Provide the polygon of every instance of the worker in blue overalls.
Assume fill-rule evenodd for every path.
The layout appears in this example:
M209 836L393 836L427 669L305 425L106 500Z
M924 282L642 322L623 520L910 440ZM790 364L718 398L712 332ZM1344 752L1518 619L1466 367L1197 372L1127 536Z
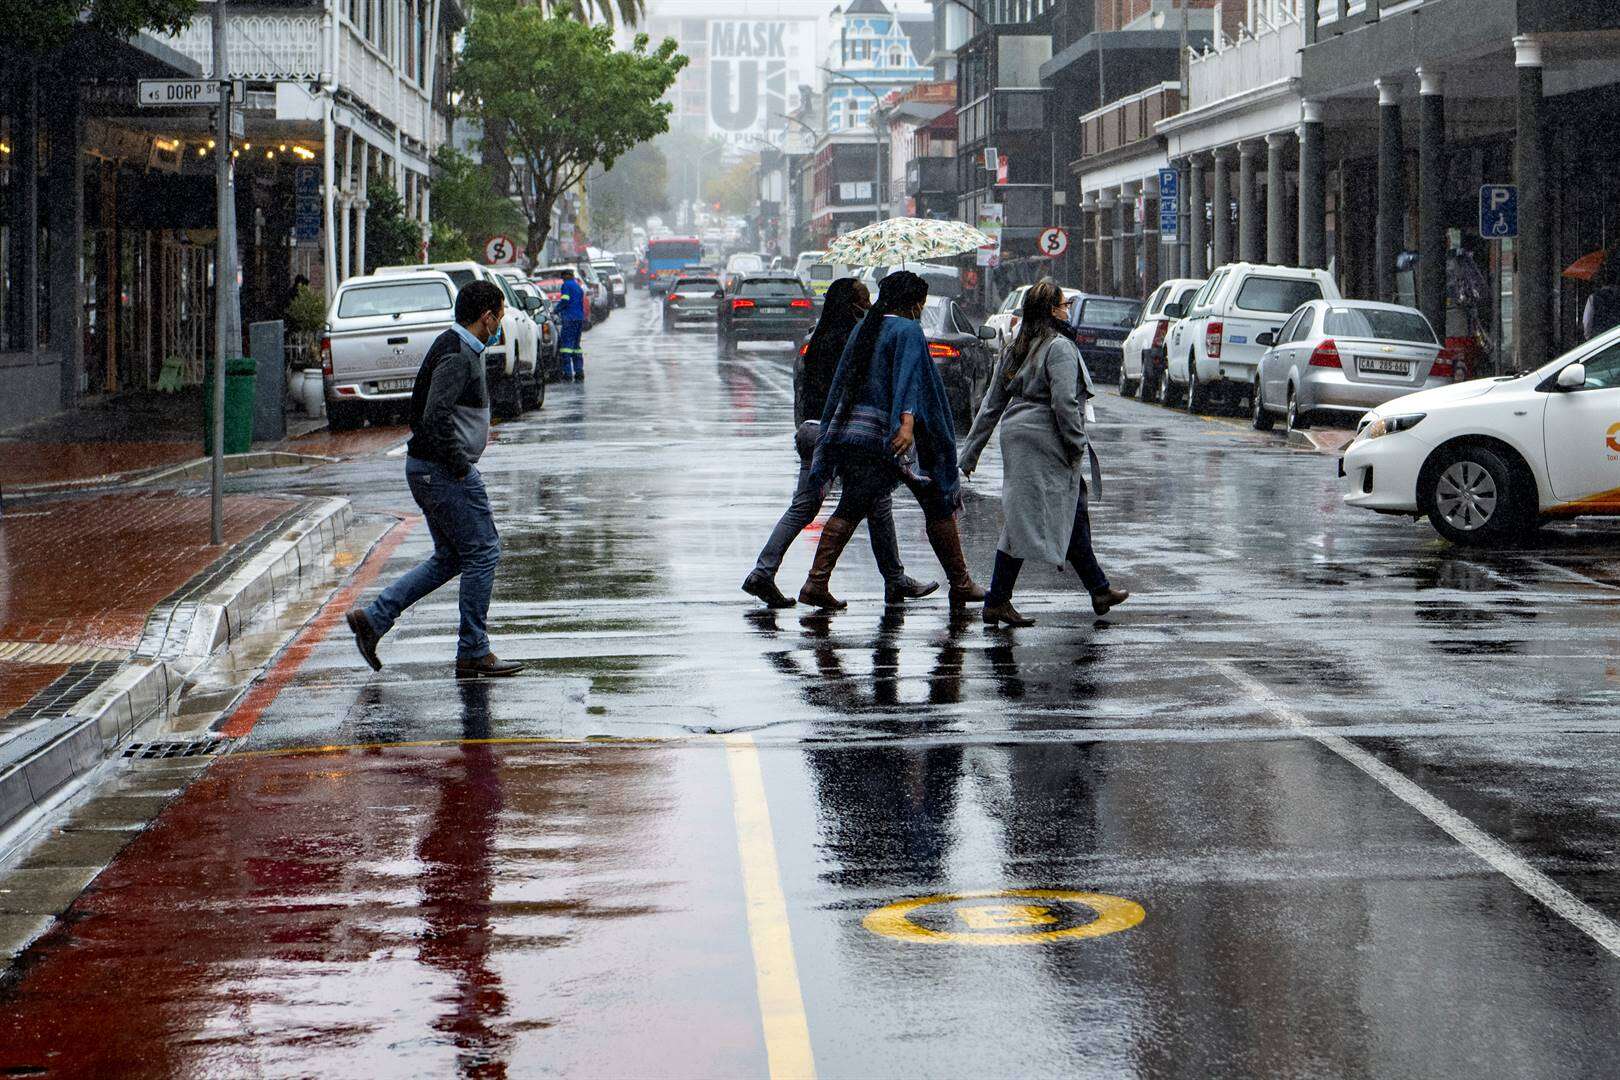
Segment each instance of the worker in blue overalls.
M582 381L584 375L581 337L585 322L585 292L573 270L564 268L562 272L562 292L560 348L561 377L572 381Z

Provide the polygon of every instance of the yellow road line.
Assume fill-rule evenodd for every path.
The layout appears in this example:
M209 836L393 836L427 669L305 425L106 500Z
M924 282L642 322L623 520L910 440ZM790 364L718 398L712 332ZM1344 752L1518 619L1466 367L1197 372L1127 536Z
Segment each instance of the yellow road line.
M815 1068L791 935L786 902L782 889L758 749L752 736L745 733L724 736L733 794L733 805L746 900L747 914L771 1080L814 1080Z

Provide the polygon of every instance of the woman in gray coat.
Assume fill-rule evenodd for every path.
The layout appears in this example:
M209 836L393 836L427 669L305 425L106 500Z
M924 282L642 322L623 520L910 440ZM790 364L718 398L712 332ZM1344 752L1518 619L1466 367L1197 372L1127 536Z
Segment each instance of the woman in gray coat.
M1093 555L1083 473L1088 457L1095 464L1086 433L1084 398L1092 395L1079 352L1068 331L1068 301L1061 288L1049 277L1032 286L1024 300L1020 329L1014 342L1004 351L964 446L959 468L969 475L999 421L1004 473L1002 497L1004 524L983 616L988 625L1030 626L1035 621L1022 615L1010 604L1015 582L1024 560L1035 559L1056 565L1071 562L1091 594L1094 611L1100 616L1130 595L1112 587Z

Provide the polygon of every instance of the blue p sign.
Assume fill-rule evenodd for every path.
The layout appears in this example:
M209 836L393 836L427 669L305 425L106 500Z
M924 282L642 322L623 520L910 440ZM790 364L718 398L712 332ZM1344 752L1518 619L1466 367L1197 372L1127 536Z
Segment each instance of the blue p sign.
M1483 185L1480 191L1479 218L1479 231L1482 238L1488 240L1499 240L1516 238L1519 233L1516 185Z

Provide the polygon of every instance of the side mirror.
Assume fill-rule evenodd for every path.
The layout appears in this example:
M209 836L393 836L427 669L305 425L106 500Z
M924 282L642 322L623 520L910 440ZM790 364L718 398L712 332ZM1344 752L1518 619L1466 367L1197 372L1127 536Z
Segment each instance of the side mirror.
M977 329L976 334L979 339L988 341L997 339L998 335L997 330L981 324Z
M1273 332L1268 330L1257 335L1255 339L1255 344L1263 347L1270 348L1276 344L1276 336Z
M540 312L543 307L543 301L537 297L526 297L525 302L526 309L532 314Z
M1583 388L1586 381L1586 370L1584 364L1574 363L1563 369L1557 376L1556 385L1563 390L1573 390Z
M1162 314L1167 318L1172 319L1179 319L1185 316L1185 309L1183 304L1177 302L1168 303L1162 310Z

